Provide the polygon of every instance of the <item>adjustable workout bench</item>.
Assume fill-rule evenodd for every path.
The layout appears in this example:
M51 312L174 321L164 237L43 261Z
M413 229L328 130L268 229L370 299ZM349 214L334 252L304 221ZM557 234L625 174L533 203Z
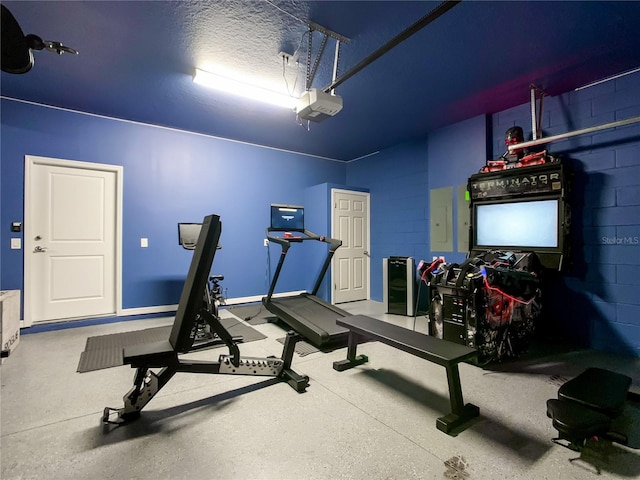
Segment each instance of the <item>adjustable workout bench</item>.
M142 409L177 372L266 376L278 378L287 382L299 393L305 392L310 377L299 375L290 368L295 345L300 337L292 331L287 334L281 358L271 357L262 358L252 357L241 357L236 341L221 324L217 316L209 310L203 302L203 297L221 232L221 224L217 215L209 215L204 219L187 277L183 288L174 323L168 340L130 346L123 349L124 364L129 364L136 369L133 388L123 397L124 408L105 407L102 419L105 424L113 423L119 424L139 417ZM218 362L196 361L187 361L180 359L178 355L192 351L198 328L203 319L226 345L229 351L228 355L220 355ZM118 420L110 420L111 413L117 413ZM161 368L159 373L152 372L150 368Z
M552 439L555 443L575 451L581 451L587 439L595 437L604 438L620 444L627 444L627 436L620 432L612 431L612 422L622 413L627 398L636 397L628 391L633 380L628 376L600 368L589 368L575 378L564 383L559 390L557 399L548 399L547 404L547 416L552 419L553 426L559 432L559 437Z
M458 363L472 359L477 353L475 349L459 344L440 339L372 318L364 315L356 315L337 319L336 324L349 329L347 359L334 362L333 368L338 371L342 371L366 363L369 358L365 355L357 355L356 349L360 340L366 338L378 341L442 366L446 367L451 409L451 413L437 419L436 425L438 429L448 434L453 430L479 415L479 408L472 404L464 404L458 367Z

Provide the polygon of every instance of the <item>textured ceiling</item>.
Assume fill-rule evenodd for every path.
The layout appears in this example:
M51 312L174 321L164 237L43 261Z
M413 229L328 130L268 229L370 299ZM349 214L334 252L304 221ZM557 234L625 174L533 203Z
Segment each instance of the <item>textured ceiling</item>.
M193 68L224 69L228 74L299 95L304 88L309 34L307 22L311 20L351 40L340 48L338 78L437 6L441 2L361 1L330 1L230 0L222 1L44 1L3 1L25 31L78 49L79 56L34 52L35 66L24 75L1 74L2 96L95 114L186 130L340 160L350 160L426 134L430 130L484 113L491 113L528 102L532 82L553 96L601 78L640 67L640 2L556 1L548 2L464 1L341 84L336 92L344 98L344 110L323 122L299 125L294 112L206 89L192 82ZM335 40L329 39L312 86L323 88L331 83ZM315 59L322 36L318 31L312 33L312 63ZM290 65L284 66L278 52L297 52Z

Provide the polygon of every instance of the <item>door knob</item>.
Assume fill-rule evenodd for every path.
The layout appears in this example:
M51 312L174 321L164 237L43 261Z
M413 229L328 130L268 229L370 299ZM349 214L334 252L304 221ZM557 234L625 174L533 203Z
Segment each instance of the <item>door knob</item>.
M363 252L365 256L369 256L369 252L367 251L365 251Z
M34 249L34 253L40 253L45 252L45 251L47 248L48 247L36 246Z

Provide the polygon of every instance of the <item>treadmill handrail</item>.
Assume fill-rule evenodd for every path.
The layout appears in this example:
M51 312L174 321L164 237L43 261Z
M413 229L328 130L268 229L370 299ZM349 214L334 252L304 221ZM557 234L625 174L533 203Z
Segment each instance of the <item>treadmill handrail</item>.
M271 228L266 228L266 235L269 242L273 242L279 244L282 249L281 255L265 301L269 302L274 292L277 281L279 277L286 254L292 242L301 242L311 240L321 241L329 244L329 248L328 253L317 279L311 294L316 295L328 268L334 253L342 244L341 240L318 235L306 229L302 232L305 236L291 237L282 237L271 235L272 232L281 230L275 230Z

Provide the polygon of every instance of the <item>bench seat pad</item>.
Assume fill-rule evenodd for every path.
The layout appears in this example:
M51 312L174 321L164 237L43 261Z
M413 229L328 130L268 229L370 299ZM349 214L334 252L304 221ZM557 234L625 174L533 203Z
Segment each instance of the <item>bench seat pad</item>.
M624 408L627 393L633 380L625 375L598 368L588 368L583 373L563 384L558 391L558 399L572 401L612 417L618 416Z
M597 412L579 404L564 401L556 399L551 399L547 401L547 416L551 418L554 428L566 436L578 439L583 439L606 434L611 426L611 420L607 415Z
M153 342L128 346L123 349L124 364L129 364L135 367L145 367L149 368L158 367L163 367L177 359L177 355L169 340L162 340L164 341Z
M337 324L365 337L385 343L406 352L446 367L471 359L477 355L476 350L467 346L434 337L364 315L354 315L335 320Z

